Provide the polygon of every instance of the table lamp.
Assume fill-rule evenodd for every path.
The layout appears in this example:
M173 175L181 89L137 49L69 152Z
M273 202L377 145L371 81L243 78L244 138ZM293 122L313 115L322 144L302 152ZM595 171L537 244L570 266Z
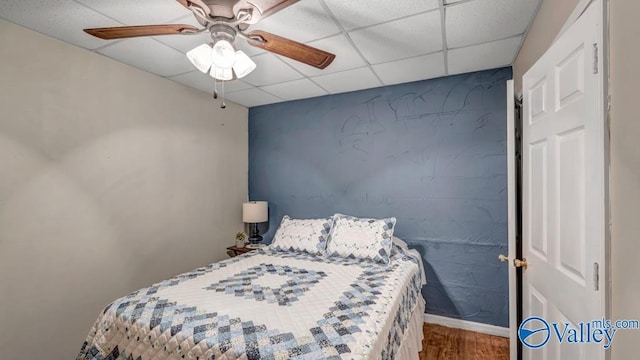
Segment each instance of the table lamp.
M250 224L250 230L249 243L248 247L253 248L259 247L263 239L259 234L258 227L258 223L262 223L268 221L268 203L265 201L251 201L249 202L243 203L243 222Z

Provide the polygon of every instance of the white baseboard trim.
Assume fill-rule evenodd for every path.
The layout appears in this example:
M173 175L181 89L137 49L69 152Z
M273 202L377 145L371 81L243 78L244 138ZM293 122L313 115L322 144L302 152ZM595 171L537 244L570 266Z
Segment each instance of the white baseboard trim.
M509 328L485 324L481 323L458 319L424 313L424 322L431 323L448 327L466 330L486 334L504 337L509 337Z

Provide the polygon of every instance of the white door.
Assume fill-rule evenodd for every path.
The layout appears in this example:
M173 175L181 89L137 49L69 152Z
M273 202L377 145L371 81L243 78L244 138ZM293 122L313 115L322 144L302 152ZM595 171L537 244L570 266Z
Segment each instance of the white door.
M556 42L523 77L524 114L523 119L523 255L529 267L523 270L523 328L528 330L520 333L521 339L528 335L527 344L540 347L534 349L523 345L523 359L604 359L603 343L591 344L579 343L578 333L564 332L565 328L588 331L579 325L604 317L604 284L597 276L604 271L605 219L605 189L603 91L601 56L602 52L599 1L595 1L582 15ZM530 316L537 316L546 321L535 320L525 322ZM561 342L558 335L564 335Z

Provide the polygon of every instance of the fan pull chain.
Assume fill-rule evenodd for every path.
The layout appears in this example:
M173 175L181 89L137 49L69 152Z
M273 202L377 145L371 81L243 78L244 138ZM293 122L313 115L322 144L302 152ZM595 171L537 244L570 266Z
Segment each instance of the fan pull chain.
M221 91L222 93L221 100L222 102L220 107L223 109L227 108L226 107L226 104L224 100L224 81L222 81L222 87ZM217 83L217 79L215 77L214 79L214 84L213 97L214 99L218 99Z
M225 82L223 80L222 85L222 99L221 97L222 102L220 107L222 108L220 109L225 109L226 107L226 105L224 101L224 86Z

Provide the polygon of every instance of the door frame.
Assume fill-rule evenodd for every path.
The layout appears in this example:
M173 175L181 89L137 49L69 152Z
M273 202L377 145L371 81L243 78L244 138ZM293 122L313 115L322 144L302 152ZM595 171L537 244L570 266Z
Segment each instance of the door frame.
M516 111L514 80L507 80L507 155L507 180L508 184L507 188L508 234L508 260L509 302L509 339L510 359L515 360L518 358L518 340L517 336L518 320L518 307L521 306L521 300L518 295L517 290L517 283L516 268L511 265L511 260L516 258L517 254L517 232L516 191L517 187L516 182L516 171L515 126L515 109Z

